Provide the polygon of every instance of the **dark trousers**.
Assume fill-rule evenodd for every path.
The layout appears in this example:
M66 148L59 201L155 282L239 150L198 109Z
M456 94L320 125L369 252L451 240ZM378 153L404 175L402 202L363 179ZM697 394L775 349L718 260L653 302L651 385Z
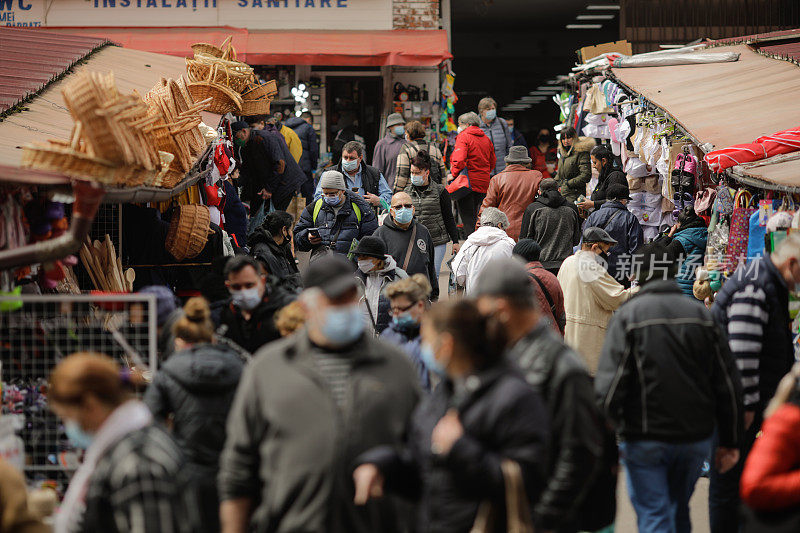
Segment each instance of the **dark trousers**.
M315 186L313 174L310 170L309 172L306 172L307 176L307 180L302 184L300 190L300 194L304 197L306 201L306 205L311 205L314 200Z
M713 453L712 455L709 492L709 505L710 527L711 533L737 533L740 529L741 518L740 509L740 498L739 483L745 461L754 443L756 436L760 431L763 420L761 415L757 413L755 420L748 430L744 434L740 448L740 460L732 469L723 474L714 469Z
M486 194L470 191L468 194L456 201L458 212L463 224L465 236L468 236L475 231L477 222L477 214L479 209Z

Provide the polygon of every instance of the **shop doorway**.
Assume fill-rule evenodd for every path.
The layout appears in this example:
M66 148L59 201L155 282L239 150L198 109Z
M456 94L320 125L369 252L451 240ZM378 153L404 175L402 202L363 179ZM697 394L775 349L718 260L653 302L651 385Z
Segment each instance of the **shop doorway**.
M363 138L366 148L366 161L370 161L380 130L382 95L382 79L378 77L330 76L326 76L326 103L327 145L331 150L334 162L339 162L343 141L352 140L356 135Z

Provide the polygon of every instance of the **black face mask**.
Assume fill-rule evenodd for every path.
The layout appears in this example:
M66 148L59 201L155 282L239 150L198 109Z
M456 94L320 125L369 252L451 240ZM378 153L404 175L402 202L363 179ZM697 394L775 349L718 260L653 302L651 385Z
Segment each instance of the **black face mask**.
M539 135L538 138L538 142L541 144L545 144L545 143L549 144L550 142L550 136L548 135Z
M606 263L606 265L608 265L609 259L609 253L604 251L599 254L599 255Z

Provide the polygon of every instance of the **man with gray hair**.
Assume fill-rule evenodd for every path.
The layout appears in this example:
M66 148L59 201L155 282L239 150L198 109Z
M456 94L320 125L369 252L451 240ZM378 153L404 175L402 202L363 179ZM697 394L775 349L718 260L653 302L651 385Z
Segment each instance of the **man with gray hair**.
M525 210L523 215L519 239L532 239L539 243L542 249L540 260L544 268L555 275L557 275L563 261L573 253L573 247L579 244L581 235L581 220L577 207L572 203L567 201L560 192L557 181L552 178L546 178L539 183L539 195Z
M481 213L480 227L469 236L452 262L451 266L457 285L465 288L468 296L474 291L474 286L480 274L487 264L494 259L512 256L513 249L516 243L506 233L509 223L507 216L501 211L494 207L488 207Z
M710 491L710 516L712 533L736 530L739 502L739 481L744 463L757 435L761 430L764 409L774 394L782 377L790 371L795 360L789 311L789 294L800 289L800 235L793 233L784 239L770 255L750 259L746 265L741 265L725 283L717 294L711 311L715 320L727 335L731 351L742 377L745 429L745 434L740 447L741 460L734 469L724 474L712 469Z
M389 187L393 188L397 166L397 158L401 149L405 142L405 121L402 115L398 113L392 113L387 117L386 126L386 135L376 143L373 154L372 162L373 166L383 173Z
M492 176L501 172L505 169L506 165L505 158L508 155L510 147L513 146L513 138L507 123L504 119L497 117L497 103L493 98L489 97L482 98L478 105L478 113L480 114L481 122L480 127L491 141L493 145L496 158L496 164L492 172Z
M378 227L377 218L373 209L357 193L347 190L344 177L339 171L329 170L322 174L318 187L322 196L306 207L294 229L294 237L297 248L301 251L312 251L312 255L328 251L343 254L348 254L354 241L360 240L363 236L372 234Z
M478 210L487 192L490 181L492 171L495 165L496 157L492 143L483 131L478 127L479 121L477 114L470 112L459 116L458 134L454 150L451 156L451 182L447 187L448 192L456 203L460 217L463 223L464 232L468 236L475 230Z
M391 200L392 193L382 173L378 169L364 163L364 145L358 141L350 141L344 145L340 162L336 169L343 177L347 190L360 195L369 204L374 208L380 206L382 201L388 205ZM319 199L323 196L322 187L318 184L315 194L315 199Z

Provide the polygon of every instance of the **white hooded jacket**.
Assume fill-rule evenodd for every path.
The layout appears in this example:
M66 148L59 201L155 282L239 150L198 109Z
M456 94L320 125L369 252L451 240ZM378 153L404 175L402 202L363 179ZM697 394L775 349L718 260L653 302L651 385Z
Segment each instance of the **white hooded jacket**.
M469 236L457 255L453 260L451 265L457 284L465 288L466 295L470 295L479 275L488 262L496 258L511 257L516 242L507 235L505 231L497 227L487 226L482 226Z

